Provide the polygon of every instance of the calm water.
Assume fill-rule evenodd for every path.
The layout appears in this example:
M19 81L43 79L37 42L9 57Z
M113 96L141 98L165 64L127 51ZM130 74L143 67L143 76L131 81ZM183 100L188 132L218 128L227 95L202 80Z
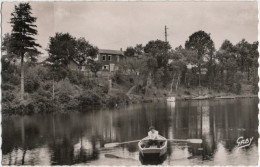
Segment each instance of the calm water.
M257 165L258 161L258 107L257 109L258 99L231 99L229 100L189 101L178 101L175 103L168 103L164 102L141 104L129 106L112 110L94 111L88 111L79 113L24 116L15 116L2 118L2 151L3 155L2 164L7 165L73 165L139 165L143 162L138 153L137 143L128 144L110 149L103 148L105 143L114 142L120 142L140 139L146 136L148 127L152 124L158 129L160 134L168 138L184 139L199 138L203 139L203 144L169 143L167 153L166 159L156 163L164 165ZM236 141L240 136L247 137L254 137L250 147L238 148Z

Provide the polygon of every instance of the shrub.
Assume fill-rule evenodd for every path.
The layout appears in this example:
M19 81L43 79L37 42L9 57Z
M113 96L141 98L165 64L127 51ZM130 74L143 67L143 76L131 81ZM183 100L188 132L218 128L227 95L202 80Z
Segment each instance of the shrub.
M38 77L29 77L25 79L25 83L24 88L26 92L31 93L32 93L37 90L40 86L40 81Z
M79 103L79 105L83 106L90 105L98 105L102 104L102 95L98 92L94 90L85 90L77 99Z
M123 74L119 71L115 71L117 72L112 76L112 81L118 84L123 84L124 82L124 78Z
M2 84L2 90L14 90L15 88L15 87L9 84Z
M15 98L15 93L13 91L7 90L9 91L2 91L2 101L3 103L2 104L6 102L12 102Z
M129 104L129 100L128 96L127 96L123 93L118 93L114 95L109 97L106 101L106 105L109 107L114 107L121 104Z

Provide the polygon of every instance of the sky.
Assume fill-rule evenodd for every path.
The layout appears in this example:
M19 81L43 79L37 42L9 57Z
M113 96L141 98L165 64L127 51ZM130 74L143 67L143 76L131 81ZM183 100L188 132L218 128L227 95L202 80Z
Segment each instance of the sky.
M36 22L38 33L36 37L38 43L42 45L43 56L47 56L46 48L47 49L50 37L54 36L56 32L67 32L76 38L83 37L92 44L101 49L112 49L119 50L121 47L124 51L128 46L134 46L138 44L146 45L148 41L157 39L164 40L164 30L165 24L168 28L168 40L173 49L180 45L184 46L185 42L192 33L201 30L211 34L211 37L215 44L217 50L226 38L235 44L244 38L250 42L257 41L257 35L258 15L257 2L243 2L238 2L31 2L33 16L38 17ZM18 2L4 2L2 5L2 34L11 33L10 16L14 10L14 6Z

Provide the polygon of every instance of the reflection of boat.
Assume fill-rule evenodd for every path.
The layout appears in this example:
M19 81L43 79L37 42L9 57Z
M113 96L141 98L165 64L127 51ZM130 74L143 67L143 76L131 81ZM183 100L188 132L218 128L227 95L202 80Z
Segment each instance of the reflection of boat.
M175 102L175 97L173 96L169 97L168 96L166 100L168 101L166 102Z
M146 156L152 155L163 156L167 151L167 139L164 137L159 135L159 139L158 137L157 141L160 142L160 148L157 148L157 146L151 145L151 146L147 148L145 147L145 143L148 142L149 138L150 137L146 137L141 140L138 144L138 147L141 155L145 157Z
M159 165L163 163L166 159L167 158L167 154L165 154L161 156L150 155L148 156L143 157L140 152L139 157L139 159L142 165Z

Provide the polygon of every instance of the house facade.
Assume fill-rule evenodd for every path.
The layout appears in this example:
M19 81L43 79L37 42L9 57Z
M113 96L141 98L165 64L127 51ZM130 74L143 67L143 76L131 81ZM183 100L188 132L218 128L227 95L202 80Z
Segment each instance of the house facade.
M119 66L125 59L125 58L124 54L122 50L108 50L100 49L96 59L95 60L100 62L102 65L102 71L113 72L119 70Z
M126 59L122 50L106 50L100 49L98 53L96 58L93 60L100 62L102 66L102 71L101 69L98 73L98 75L105 77L107 77L109 76L114 72L120 69L119 65ZM92 76L93 74L90 70L89 64L85 63L82 65L81 65L77 62L73 60L70 60L68 64L68 68L71 70L76 71L80 71L84 73L84 75L88 76Z

